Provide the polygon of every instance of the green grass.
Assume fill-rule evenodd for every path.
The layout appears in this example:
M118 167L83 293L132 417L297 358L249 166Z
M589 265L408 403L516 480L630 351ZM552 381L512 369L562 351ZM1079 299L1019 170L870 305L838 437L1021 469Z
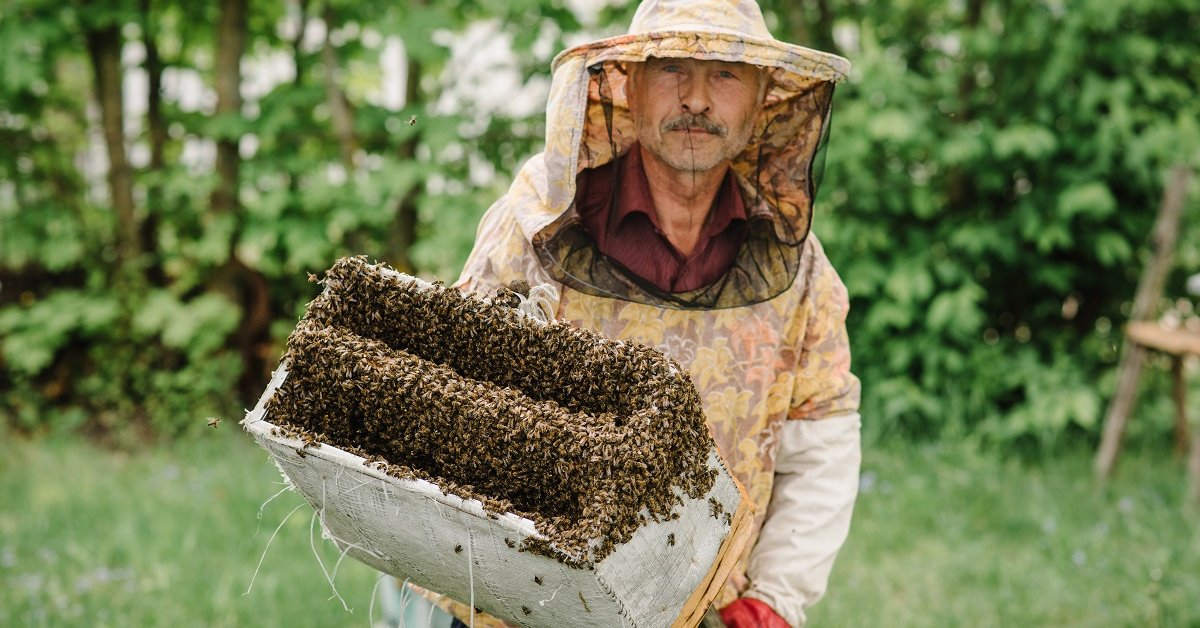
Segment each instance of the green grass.
M1022 463L969 453L960 447L930 447L865 452L863 489L858 502L850 538L835 567L827 597L810 611L810 620L817 626L1200 626L1200 518L1183 507L1186 484L1183 463L1162 452L1125 453L1112 485L1100 491L1091 479L1091 452L1084 451L1034 463Z
M268 549L250 594L244 596L274 529L303 499L292 491L279 496L258 513L261 504L281 488L279 473L248 435L227 422L200 439L130 455L110 452L79 441L8 441L0 445L0 626L229 626L366 625L376 572L348 558L335 578L338 591L355 612L347 613L333 594L309 544L312 509L305 505L287 520ZM314 541L328 569L337 561L340 552L321 539L318 523Z
M1200 626L1200 519L1186 514L1180 500L1186 488L1181 463L1162 453L1126 453L1113 486L1101 492L1091 483L1089 451L1035 463L1018 463L952 446L868 448L863 486L850 539L836 566L827 598L809 612L813 626ZM197 439L130 455L111 452L74 439L3 440L0 450L0 626L209 626L366 625L376 573L348 558L337 575L337 588L355 613L347 613L335 598L310 548L311 509L303 506L284 524L265 557L251 593L243 597L273 530L303 500L290 492L277 497L257 519L260 505L279 489L279 474L248 436L227 423ZM317 538L316 543L328 568L338 559L336 549Z

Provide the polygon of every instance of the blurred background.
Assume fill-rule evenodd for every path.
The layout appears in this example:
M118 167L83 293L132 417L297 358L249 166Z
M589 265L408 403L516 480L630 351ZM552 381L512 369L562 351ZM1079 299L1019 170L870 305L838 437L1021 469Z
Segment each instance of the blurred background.
M567 46L625 31L635 4L593 0L221 0L213 2L170 0L0 1L0 625L360 625L379 619L374 572L338 558L299 496L280 491L278 474L236 423L259 396L295 322L319 287L308 280L344 255L366 255L407 272L453 282L469 250L480 215L542 143L550 59ZM850 290L854 371L863 379L864 468L854 528L825 599L810 615L814 625L1200 625L1200 518L1188 505L1183 440L1176 434L1170 356L1147 353L1117 472L1109 483L1094 482L1092 467L1116 384L1126 322L1141 316L1168 328L1200 331L1196 295L1187 278L1200 272L1200 184L1195 176L1177 192L1183 207L1160 292L1138 313L1133 298L1154 250L1151 234L1175 169L1200 167L1200 0L853 0L764 0L761 5L775 37L846 56L855 68L839 89L813 227ZM1195 357L1180 362L1194 434L1200 434Z

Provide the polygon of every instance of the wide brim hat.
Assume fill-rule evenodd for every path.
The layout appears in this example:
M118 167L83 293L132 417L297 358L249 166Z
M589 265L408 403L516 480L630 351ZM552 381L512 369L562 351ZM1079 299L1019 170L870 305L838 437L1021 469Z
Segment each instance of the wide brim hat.
M773 69L770 100L785 99L798 90L790 89L817 80L837 83L849 73L852 64L840 56L777 40L771 35L758 5L752 0L647 0L638 7L627 33L575 46L560 53L551 64L555 69L568 60L577 57L587 58L588 65L609 61L640 62L650 57L691 58L747 63Z

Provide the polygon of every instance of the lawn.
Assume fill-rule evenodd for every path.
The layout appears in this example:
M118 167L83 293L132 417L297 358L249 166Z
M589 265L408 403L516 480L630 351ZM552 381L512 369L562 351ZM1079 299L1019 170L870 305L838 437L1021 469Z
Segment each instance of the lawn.
M850 540L835 569L829 596L809 613L814 626L1200 626L1200 524L1182 508L1183 472L1181 463L1160 452L1127 454L1110 489L1097 491L1091 482L1089 451L1038 462L1015 462L953 446L896 446L866 449L861 495ZM132 454L114 453L77 440L5 440L0 449L0 625L183 626L367 625L376 573L347 558L334 581L351 614L333 594L310 543L312 512L300 498L287 492L259 508L281 488L279 475L262 451L235 426L224 424L196 439ZM337 562L339 552L318 537L314 541L327 570Z
M1128 453L1122 458L1117 477L1107 490L1098 490L1091 477L1091 452L1085 451L1035 463L1006 461L949 445L865 451L862 487L850 538L835 568L828 596L809 616L816 626L973 626L1200 626L1200 519L1181 505L1187 486L1182 462L1160 452Z
M0 450L0 626L234 626L367 625L375 572L347 558L336 576L337 589L354 612L348 614L332 593L309 541L313 510L305 505L288 518L269 547L249 594L245 595L274 530L303 499L288 491L266 505L259 520L259 507L281 488L281 476L248 435L227 422L200 439L128 455L103 450L78 441L6 442ZM318 524L313 540L327 568L337 562L339 552L321 538Z

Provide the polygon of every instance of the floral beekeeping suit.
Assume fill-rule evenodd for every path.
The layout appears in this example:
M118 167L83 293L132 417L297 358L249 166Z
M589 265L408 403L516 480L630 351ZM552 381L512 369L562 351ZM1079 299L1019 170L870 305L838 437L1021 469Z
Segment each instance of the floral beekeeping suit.
M615 338L640 342L666 352L691 372L719 450L756 505L754 537L715 605L722 606L741 596L762 599L792 626L805 623L805 608L822 596L834 558L846 536L856 491L859 460L859 382L852 374L845 322L847 292L810 229L813 200L835 83L847 73L850 64L839 57L775 41L767 30L758 7L749 0L648 0L639 7L628 34L569 49L554 59L545 151L526 162L508 192L487 211L459 283L461 288L488 293L516 278L558 287L557 317ZM766 69L769 77L766 98L749 143L731 165L747 211L746 235L732 268L716 282L685 293L667 293L630 274L598 251L575 210L576 176L583 170L610 165L637 140L624 92L629 65L652 57L675 57L750 63Z

